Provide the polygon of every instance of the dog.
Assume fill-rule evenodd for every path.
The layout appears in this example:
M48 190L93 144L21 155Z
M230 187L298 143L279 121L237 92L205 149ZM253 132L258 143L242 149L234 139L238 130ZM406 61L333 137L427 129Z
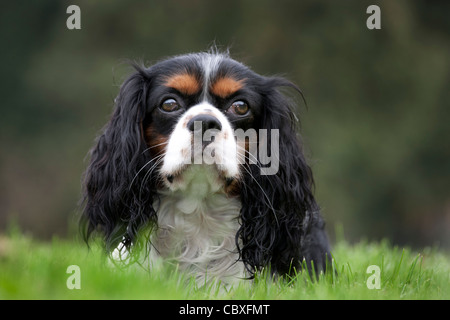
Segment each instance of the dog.
M225 282L243 278L253 278L256 272L267 269L274 275L290 275L306 266L316 272L324 271L331 260L330 248L323 220L313 194L313 175L303 153L303 146L297 130L298 119L294 112L295 104L279 90L287 87L304 97L296 85L284 78L259 75L243 64L232 59L229 54L212 51L176 56L160 61L149 67L134 63L134 72L121 85L110 120L103 129L90 152L90 162L84 176L82 227L87 241L95 234L102 235L107 252L114 252L123 258L135 251L141 235L145 234L149 250L145 254L150 261L164 261L176 264L179 269L195 276L199 283L218 278Z

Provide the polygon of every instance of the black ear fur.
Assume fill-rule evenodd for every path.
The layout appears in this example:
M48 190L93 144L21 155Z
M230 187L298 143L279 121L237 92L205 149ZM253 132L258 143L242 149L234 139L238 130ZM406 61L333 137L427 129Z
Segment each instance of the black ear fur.
M97 232L103 235L108 252L113 250L120 241L128 246L133 242L141 225L155 217L153 206L154 191L146 170L139 170L151 161L143 136L142 126L146 113L146 99L150 79L147 78L144 68L136 66L137 71L128 78L122 85L118 96L115 101L115 108L110 120L97 140L96 144L90 152L90 163L86 171L84 179L84 210L82 218L83 233L87 241L93 232Z
M279 129L279 171L274 175L261 175L259 166L252 164L246 165L246 169L252 174L246 174L242 186L241 198L242 202L241 217L241 227L238 232L236 240L242 240L241 257L250 272L269 266L272 273L288 274L293 272L295 267L298 271L304 258L309 268L313 259L316 271L325 269L327 256L330 257L328 241L324 229L324 223L319 213L319 208L312 193L313 179L311 169L307 164L303 154L301 142L295 128L295 117L286 98L278 91L276 87L290 87L300 92L295 85L282 78L266 78L264 87L267 91L264 95L263 107L264 111L261 129Z

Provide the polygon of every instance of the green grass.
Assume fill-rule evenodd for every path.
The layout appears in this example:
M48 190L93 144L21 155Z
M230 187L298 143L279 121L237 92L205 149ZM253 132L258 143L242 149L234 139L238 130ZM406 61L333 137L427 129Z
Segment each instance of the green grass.
M22 235L5 236L0 235L0 299L450 299L450 258L438 250L427 248L418 253L409 249L392 246L386 241L375 243L362 242L351 246L342 240L333 247L334 262L333 267L338 273L321 274L317 281L304 272L297 275L295 279L271 279L266 276L258 276L252 285L247 281L229 290L212 287L198 287L189 279L169 267L159 271L147 272L137 267L123 269L112 266L95 245L89 251L83 243L56 239L50 242L39 242ZM65 273L69 265L79 265L81 289L68 290L66 281L72 274ZM381 289L369 289L366 282L372 274L366 272L369 265L377 265L380 269Z

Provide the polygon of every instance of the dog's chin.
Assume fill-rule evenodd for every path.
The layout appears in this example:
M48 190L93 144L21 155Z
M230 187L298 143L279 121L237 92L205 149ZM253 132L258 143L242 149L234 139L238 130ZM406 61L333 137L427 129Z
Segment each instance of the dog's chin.
M189 164L181 167L177 170L173 172L164 174L162 178L167 189L171 191L180 191L196 198L202 198L214 193L223 192L227 193L227 191L231 186L237 182L237 176L231 175L226 171L214 164L210 165L204 164Z

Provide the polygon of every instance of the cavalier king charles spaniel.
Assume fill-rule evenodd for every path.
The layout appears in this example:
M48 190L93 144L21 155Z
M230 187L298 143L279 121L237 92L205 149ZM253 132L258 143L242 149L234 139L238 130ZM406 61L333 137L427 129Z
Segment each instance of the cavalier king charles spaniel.
M331 257L323 220L312 192L313 177L302 151L302 144L296 129L297 118L293 111L295 105L279 89L290 88L302 94L295 85L284 78L261 76L233 59L226 53L209 52L177 56L159 62L150 67L134 65L135 71L121 86L111 118L104 128L90 153L90 163L84 176L84 206L82 226L87 240L94 233L102 235L106 249L119 259L124 259L134 252L143 234L146 242L145 258L152 263L158 261L175 263L179 269L195 276L199 283L215 278L227 282L237 278L252 278L256 272L266 269L277 275L289 275L305 267L316 272L324 271Z

